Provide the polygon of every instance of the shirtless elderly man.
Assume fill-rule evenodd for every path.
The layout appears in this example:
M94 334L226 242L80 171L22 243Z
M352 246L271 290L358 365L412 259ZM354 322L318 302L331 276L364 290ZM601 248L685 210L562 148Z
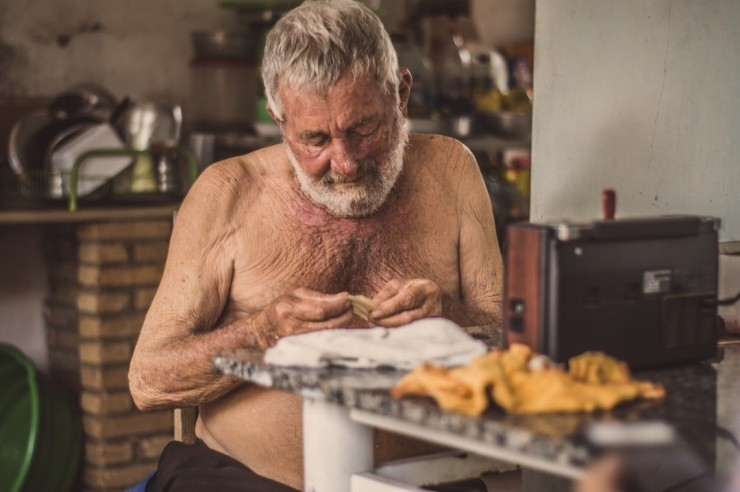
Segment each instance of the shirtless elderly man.
M279 338L298 333L343 327L368 327L368 323L353 317L347 293L364 294L375 301L371 324L393 328L421 318L443 316L463 326L500 325L501 313L502 263L496 240L491 205L477 163L469 150L457 141L443 136L408 134L405 125L412 75L400 68L390 39L378 17L360 3L345 0L307 2L284 15L267 37L262 74L270 112L282 131L284 143L211 165L201 175L183 202L175 224L163 278L145 321L130 367L130 388L137 405L144 410L198 405L200 409L196 432L201 444L171 444L163 453L157 477L158 489L199 490L289 490L303 486L301 397L255 386L213 372L212 356L242 347L270 348ZM375 442L377 462L415 452L407 441L387 436Z

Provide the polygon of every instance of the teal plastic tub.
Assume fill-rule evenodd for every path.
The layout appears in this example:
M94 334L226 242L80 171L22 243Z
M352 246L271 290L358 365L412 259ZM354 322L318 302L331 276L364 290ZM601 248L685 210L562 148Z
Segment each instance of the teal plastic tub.
M78 408L72 396L35 369L32 361L17 348L6 343L0 343L0 490L14 492L60 491L66 492L71 490L77 476L80 458L81 438L81 421Z

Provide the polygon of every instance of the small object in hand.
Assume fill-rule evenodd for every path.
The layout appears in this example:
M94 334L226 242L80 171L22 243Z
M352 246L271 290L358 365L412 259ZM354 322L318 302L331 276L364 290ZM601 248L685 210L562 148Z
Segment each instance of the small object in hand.
M362 319L366 321L370 319L369 313L374 309L375 305L371 298L361 295L348 295L347 299L351 303L353 314Z

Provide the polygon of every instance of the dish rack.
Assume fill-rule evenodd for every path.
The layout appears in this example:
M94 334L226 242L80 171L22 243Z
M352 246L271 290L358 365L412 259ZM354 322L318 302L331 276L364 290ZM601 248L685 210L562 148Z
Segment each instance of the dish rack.
M98 200L112 194L115 177L91 175L80 173L81 165L91 159L123 157L131 158L131 164L121 174L126 173L140 157L148 156L154 164L159 156L150 150L136 150L128 148L100 148L86 151L77 156L69 171L54 170L38 171L27 171L22 174L11 174L7 178L0 176L0 191L2 195L37 201L66 201L66 208L71 212L78 210L80 200L79 189L91 189L94 184L96 189L85 195L84 199ZM198 172L197 160L192 152L187 147L176 147L174 151L178 157L183 159L182 191L186 191L196 179Z

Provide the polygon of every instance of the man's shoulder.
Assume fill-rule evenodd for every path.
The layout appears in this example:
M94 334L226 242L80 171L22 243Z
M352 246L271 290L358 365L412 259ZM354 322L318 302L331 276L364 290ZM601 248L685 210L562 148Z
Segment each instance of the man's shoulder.
M472 154L467 146L459 140L449 136L437 134L433 134L411 133L409 139L409 143L411 148L431 158L432 161L437 162L451 157L460 158L472 157Z
M448 178L457 173L467 173L478 170L476 159L468 147L457 139L447 136L435 134L410 134L409 147L412 151L409 157L418 163L420 170L426 174L435 174L440 173Z
M260 182L276 171L280 166L269 164L279 159L278 146L272 146L253 151L249 153L228 158L214 163L205 168L198 180L227 189L234 187L241 189L253 187L257 188L261 186Z
M466 148L464 144L458 140L452 137L440 134L428 133L409 133L410 143L413 145L422 145L452 150L463 150Z
M214 163L206 167L196 180L186 197L186 201L195 202L207 202L210 209L236 210L244 207L258 199L259 195L270 192L270 187L277 181L274 177L280 165L270 166L270 152L265 153L265 149L238 156L228 158Z

